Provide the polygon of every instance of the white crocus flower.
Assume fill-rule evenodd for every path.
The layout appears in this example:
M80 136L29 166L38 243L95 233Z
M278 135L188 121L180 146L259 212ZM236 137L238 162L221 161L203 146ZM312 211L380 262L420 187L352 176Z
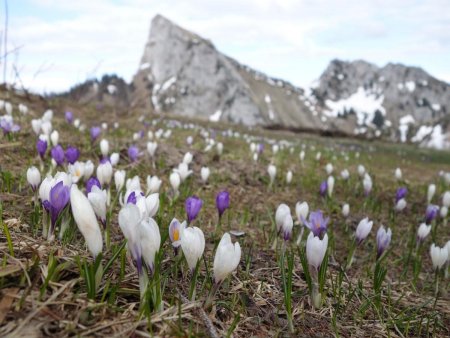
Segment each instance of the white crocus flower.
M107 195L106 190L102 190L97 186L94 185L91 190L91 192L89 192L87 196L90 203L96 215L100 220L103 225L104 229L106 226L106 215Z
M203 183L207 183L210 173L210 169L207 167L202 167L201 170L201 178L203 182Z
M222 282L226 277L238 267L240 261L241 255L241 248L239 242L233 244L229 233L225 233L222 237L217 247L214 261L213 268L215 283L218 284Z
M72 213L73 216L78 228L84 237L89 250L95 259L102 250L103 245L102 236L95 213L88 199L78 188L75 184L71 186L70 195L70 201Z
M181 247L189 267L191 271L194 271L197 263L200 259L203 254L205 247L205 239L202 230L197 227L188 227L186 228L182 228L180 233L181 241Z

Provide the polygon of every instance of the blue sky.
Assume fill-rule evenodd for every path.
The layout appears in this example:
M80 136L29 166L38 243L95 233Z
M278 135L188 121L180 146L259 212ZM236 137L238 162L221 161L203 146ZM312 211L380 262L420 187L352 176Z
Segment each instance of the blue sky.
M105 73L115 73L130 81L138 66L149 31L151 18L158 13L167 17L185 28L213 41L219 50L248 65L269 75L282 78L302 87L308 87L323 71L331 59L338 58L346 60L364 59L381 66L389 62L398 62L421 67L436 77L450 82L450 2L446 0L410 1L402 0L338 0L334 1L316 0L245 0L190 1L170 0L162 1L126 0L87 0L69 1L47 0L9 0L9 38L8 50L20 47L17 52L9 56L8 65L15 65L25 86L37 92L63 91L75 84L95 76L99 77ZM0 22L3 27L4 13L4 0L0 0ZM17 82L12 67L9 66L8 81Z

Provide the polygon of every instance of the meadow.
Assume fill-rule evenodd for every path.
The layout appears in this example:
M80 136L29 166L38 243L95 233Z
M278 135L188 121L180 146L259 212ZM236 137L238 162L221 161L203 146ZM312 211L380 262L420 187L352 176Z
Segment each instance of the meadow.
M195 121L134 111L124 112L61 100L19 96L2 88L0 99L11 104L11 118L3 118L4 133L0 138L0 291L0 336L15 337L68 336L147 337L154 336L269 337L283 336L331 337L448 337L450 333L449 257L450 153L378 141L327 137ZM5 105L0 115L9 115Z

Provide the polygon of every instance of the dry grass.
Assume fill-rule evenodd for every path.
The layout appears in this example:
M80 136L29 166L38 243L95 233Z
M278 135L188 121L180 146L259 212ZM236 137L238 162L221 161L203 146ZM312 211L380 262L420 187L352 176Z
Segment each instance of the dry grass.
M162 271L164 290L164 310L146 315L140 310L139 289L136 270L130 259L123 254L113 264L101 284L95 301L88 300L85 285L76 262L77 257L91 259L80 234L76 230L68 243L57 241L50 243L41 238L32 203L32 191L26 186L25 171L30 164L38 164L34 147L35 138L24 119L22 132L11 142L0 140L0 162L2 177L0 200L3 206L3 220L12 236L13 252L11 256L3 226L0 239L2 266L0 270L0 336L27 337L105 336L109 337L188 336L221 336L225 335L268 337L289 335L276 251L271 250L273 238L273 216L277 205L283 201L293 209L297 201L308 201L312 209L322 209L331 219L330 232L334 249L331 256L326 287L328 297L320 311L312 308L300 261L295 256L294 283L292 296L295 336L322 337L337 336L380 337L429 336L447 337L450 333L450 298L448 294L448 279L443 281L438 301L434 303L434 278L428 253L429 239L423 252L423 267L416 284L412 283L411 262L407 261L412 238L424 212L426 186L433 181L438 182L438 194L442 193L446 186L436 177L439 170L450 170L450 157L449 153L429 152L404 146L339 139L323 139L316 136L258 130L251 131L256 136L290 140L296 144L293 155L286 148L273 158L267 146L258 164L252 161L247 144L240 139L223 137L218 133L226 148L222 158L204 152L198 131L176 129L169 140L160 142L155 170L146 157L133 165L128 164L126 153L132 133L144 128L136 121L137 111L120 118L121 129L106 132L112 148L123 155L119 167L128 170L128 178L138 173L143 183L146 176L155 174L163 179L163 192L169 188L168 175L189 148L185 143L187 135L195 135L193 170L196 174L184 186L181 198L171 206L165 193L161 195L161 205L157 220L164 239L171 218L184 219L184 198L194 192L206 202L195 224L203 229L207 243L197 285L197 302L186 301L190 280L183 264L175 270L172 250L167 240L163 245ZM211 284L210 276L215 245L223 231L242 230L246 234L238 238L244 251L238 271L222 285L213 308L205 313L201 306ZM393 228L393 240L386 264L388 271L383 290L381 310L374 307L371 275L374 261L375 241L374 233L381 223ZM97 145L91 149L87 135L66 126L60 116L67 102L44 102L33 97L29 104L32 116L39 116L45 108L52 107L58 115L54 120L63 145L77 145L82 151L81 160L98 159ZM335 283L342 271L341 266L346 260L352 234L359 220L366 216L376 221L371 235L356 252L356 262L343 274L340 302L336 297ZM336 174L348 167L353 177L347 185L338 179L333 200L323 200L318 194L319 183L327 177L323 168L328 161L334 164ZM402 168L409 191L407 211L392 217L393 197L399 184L393 180L393 171L398 166ZM216 227L215 193L226 188L231 194L232 207L226 214L221 230ZM372 196L367 202L356 174L356 165L362 162L372 175L375 185ZM70 103L76 115L88 123L101 123L108 116L99 118L94 108ZM297 157L302 143L322 151L322 159L319 163L313 159L315 151L307 150L307 161L302 165ZM277 164L279 174L276 186L269 191L266 167L271 160ZM112 214L112 247L122 244L123 238L117 223L118 206ZM51 256L61 268L56 277L44 287ZM198 172L205 164L213 171L208 185L201 185ZM440 226L436 240L441 247L450 236L449 227ZM351 204L351 217L345 220L339 211L343 202ZM294 170L294 181L289 187L284 184L284 174L289 169ZM11 174L11 189L7 188L5 173ZM104 263L111 257L113 251L104 251ZM348 162L343 161L342 150L350 157ZM157 126L166 126L167 120L161 119ZM24 99L12 96L9 100L16 102ZM146 141L136 142L144 150ZM355 151L360 151L361 158L355 159Z

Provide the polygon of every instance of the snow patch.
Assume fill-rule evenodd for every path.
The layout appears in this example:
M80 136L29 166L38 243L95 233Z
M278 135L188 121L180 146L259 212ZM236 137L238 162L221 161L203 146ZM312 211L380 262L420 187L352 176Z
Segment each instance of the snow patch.
M173 76L163 83L161 87L161 91L163 91L163 92L170 88L176 81L178 79L174 76Z
M107 86L107 90L110 95L112 95L116 93L117 91L117 87L114 85L110 84Z
M146 62L147 63L142 63L139 68L140 70L144 70L150 68L150 63Z
M385 96L366 91L363 87L359 87L356 92L349 97L338 101L326 100L326 104L329 109L325 111L325 115L329 117L337 117L352 109L356 113L358 125L369 124L371 123L377 110L383 115L386 115L386 111L382 105Z
M409 81L405 83L405 87L407 88L409 92L413 92L414 91L416 86L415 82L411 81Z
M434 111L439 111L441 108L442 107L438 104L432 104L431 106Z
M423 141L428 135L430 135L433 130L433 128L432 126L428 126L422 125L418 130L415 136L414 135L411 139L412 142L419 143Z
M214 114L210 115L209 120L212 122L218 122L220 120L222 113L221 109L217 110Z

